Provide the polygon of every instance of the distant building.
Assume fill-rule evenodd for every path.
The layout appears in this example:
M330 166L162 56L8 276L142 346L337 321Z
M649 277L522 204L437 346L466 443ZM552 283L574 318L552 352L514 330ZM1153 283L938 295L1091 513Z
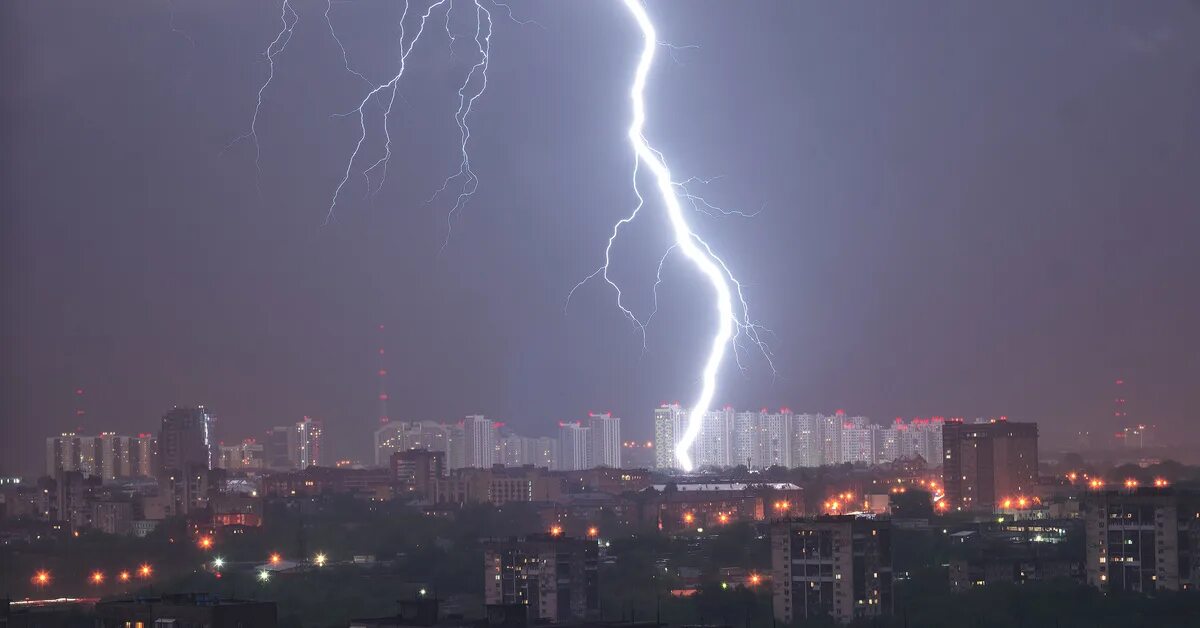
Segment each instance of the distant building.
M559 452L558 469L566 471L587 469L592 467L591 428L583 425L579 422L564 422L559 424Z
M323 422L306 416L294 425L295 437L291 456L295 467L302 469L312 466L320 466L322 462Z
M248 439L241 443L233 445L220 444L217 467L221 469L232 470L261 469L266 468L266 455L264 445L253 439Z
M464 459L462 467L477 468L489 468L494 464L495 446L495 426L494 422L481 415L473 415L465 418L463 422L464 445L463 449Z
M445 452L422 449L414 449L392 453L390 462L397 491L402 493L409 492L424 498L434 497L436 493L436 482L446 476Z
M214 595L195 593L167 595L159 597L143 597L127 600L115 600L98 602L95 606L96 628L128 628L132 626L196 626L274 628L277 624L276 603L220 598Z
M110 534L127 536L133 534L133 504L127 501L106 500L93 503L92 523L95 528L105 533Z
M322 467L310 467L305 469L288 472L272 473L263 478L262 491L266 497L314 497L339 494L365 498L391 498L395 484L392 468L361 469Z
M889 521L844 515L779 521L772 525L772 576L774 617L786 624L805 619L829 616L844 624L857 619L893 614L893 594L891 527Z
M558 467L559 453L559 443L557 438L545 437L528 437L516 435L507 435L497 440L497 457L496 462L505 466L520 466L529 465L554 469Z
M1175 491L1146 488L1128 492L1108 491L1090 495L1083 502L1085 525L1087 583L1104 591L1150 593L1158 590L1195 590L1200 588L1200 497Z
M177 407L163 416L158 440L160 464L161 469L186 470L199 465L208 470L215 466L216 458L216 444L212 437L212 417L204 406L195 407Z
M554 501L562 495L562 478L546 469L530 466L513 468L498 465L488 469L462 469L452 472L450 476L437 481L433 502L438 503L490 503L497 506L512 502Z
M531 621L558 623L598 618L600 613L598 568L598 548L597 541L543 535L484 543L484 574L485 602L489 605L528 605Z
M942 461L945 495L951 505L959 509L989 511L1005 499L1032 494L1038 483L1038 429L1036 423L1018 423L1001 419L993 422L968 424L958 420L946 421L942 430L943 452Z
M796 516L804 513L804 494L800 487L790 483L763 483L753 484L737 482L707 483L680 482L652 485L642 490L636 500L638 511L636 518L642 527L652 527L669 533L684 530L725 525L741 521L762 521L769 518Z
M294 449L294 429L287 426L276 426L267 431L263 440L263 447L264 465L266 469L283 471L295 468L292 453Z
M622 451L621 442L620 419L607 413L590 413L587 420L590 442L589 467L600 467L620 468Z
M686 411L678 404L664 404L655 409L654 416L654 431L655 467L661 469L675 469L678 463L675 457L675 444L682 435L687 418Z
M136 436L123 436L108 431L97 436L80 436L73 433L66 433L46 439L46 475L57 479L66 471L78 471L86 475L102 477L105 481L119 478L153 477L157 450L155 438L147 433Z

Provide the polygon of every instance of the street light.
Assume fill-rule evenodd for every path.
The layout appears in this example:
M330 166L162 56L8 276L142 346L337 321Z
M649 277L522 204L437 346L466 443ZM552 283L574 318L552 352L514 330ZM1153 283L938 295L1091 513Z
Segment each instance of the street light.
M265 583L270 579L270 572L265 570L261 570L258 574L258 580Z
M327 561L327 556L323 553L318 553L314 558L314 564L319 567L325 565Z
M38 570L31 579L34 584L40 588L44 587L51 582L51 575L49 571L43 570Z
M152 575L153 571L152 567L148 564L142 564L138 570L138 576L144 578L148 578Z
M123 569L118 575L118 580L121 582L127 582L131 579L131 575L129 571Z
M278 565L282 559L280 553L271 553L269 556L269 563L273 565Z
M104 583L105 577L104 573L98 570L91 574L89 579L92 584L96 585L100 585Z
M224 559L220 557L216 557L213 561L213 567L217 569L222 569L225 563Z

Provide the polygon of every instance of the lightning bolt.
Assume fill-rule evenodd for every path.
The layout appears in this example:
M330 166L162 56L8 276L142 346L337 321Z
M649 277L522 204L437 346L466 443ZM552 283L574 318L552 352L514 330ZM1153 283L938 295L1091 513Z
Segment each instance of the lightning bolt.
M228 150L232 146L244 140L251 140L255 150L255 163L257 171L261 176L261 149L257 132L258 119L262 108L264 94L275 77L275 58L285 50L299 21L299 16L290 4L290 0L283 0L281 4L281 11L280 15L281 27L274 40L269 44L263 54L268 63L269 69L267 77L257 92L257 99L251 120L249 130L229 143L224 150Z
M713 305L717 323L701 373L701 390L690 410L685 431L675 445L675 456L684 472L694 468L690 450L699 434L703 418L711 406L716 391L719 372L728 347L733 346L736 360L738 338L743 335L759 348L770 364L772 355L758 333L762 328L749 319L749 310L742 286L730 271L727 265L689 225L680 198L681 194L698 209L702 206L718 209L687 191L687 182L676 184L662 154L651 146L645 136L646 111L645 90L656 50L659 45L655 27L640 0L621 0L637 24L643 37L642 50L629 91L632 115L627 137L635 155L634 188L638 203L632 213L615 225L605 250L604 278L617 289L619 307L644 331L645 326L620 301L621 291L608 278L607 270L612 244L622 226L633 220L644 206L644 200L637 188L637 178L640 165L649 171L670 223L675 242L660 259L655 289L661 281L662 264L671 252L677 249L707 280L713 291Z
M676 46L659 41L653 23L640 0L621 0L641 31L643 46L629 90L632 118L626 135L635 157L630 184L638 202L629 213L614 224L605 245L603 264L568 291L567 300L588 281L600 276L616 293L616 305L640 332L645 350L647 325L658 311L658 292L667 258L677 250L711 285L716 324L700 374L700 391L689 413L687 427L674 448L680 468L688 472L694 468L690 452L714 398L723 361L730 347L737 366L744 370L739 351L742 341L757 347L774 373L771 351L761 336L771 331L752 321L743 287L726 264L689 224L684 209L685 201L694 212L715 216L737 215L751 217L755 214L723 209L692 192L689 186L710 181L698 178L675 181L662 153L653 148L645 137L646 112L645 90L657 47L665 47L674 59L676 52L697 46ZM332 222L344 189L364 158L363 151L369 135L367 127L368 109L374 105L382 109L382 154L369 165L356 171L364 179L368 196L383 189L393 151L389 124L410 54L422 38L435 11L444 6L442 22L452 57L459 37L452 28L453 0L433 0L420 15L414 34L408 34L410 5L406 0L400 19L398 70L387 82L376 84L352 67L348 53L331 20L332 0L327 0L324 16L331 35L337 44L346 70L366 83L369 89L353 109L332 117L358 117L359 131L341 178L331 194L325 222ZM674 242L660 256L653 286L654 308L643 321L625 302L621 288L609 275L614 245L623 228L635 220L647 204L638 183L643 171L653 180L655 191L668 217ZM479 180L471 166L469 147L471 136L469 120L475 105L487 89L493 27L493 13L479 0L469 0L474 9L474 52L477 56L457 90L458 104L453 116L458 130L459 166L430 197L429 204L446 192L455 198L447 213L447 234L442 249L448 244L456 215L460 213L479 188ZM281 28L263 53L269 65L268 75L259 88L248 131L229 144L250 140L255 148L255 163L260 172L261 151L257 131L264 95L274 79L276 57L286 49L300 18L288 0L282 0L280 7ZM490 0L490 4L513 23L542 27L536 21L516 19L507 3ZM372 175L377 173L379 182L373 186Z

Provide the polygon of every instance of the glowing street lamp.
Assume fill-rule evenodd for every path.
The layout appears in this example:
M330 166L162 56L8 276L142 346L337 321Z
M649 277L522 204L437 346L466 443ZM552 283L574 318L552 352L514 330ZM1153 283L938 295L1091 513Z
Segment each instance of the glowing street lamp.
M213 567L216 569L220 569L224 567L225 563L224 559L220 557L216 557L213 561Z
M313 563L319 567L324 566L327 561L327 556L323 553L318 553L314 558Z
M269 556L269 563L272 565L278 565L282 560L282 556L278 553L271 553Z
M50 572L46 570L38 570L31 579L32 583L41 588L47 586L52 580Z
M690 512L683 515L683 519L684 523L689 525L693 523L696 517Z
M208 536L202 536L198 541L198 546L204 550L208 550L212 548L214 543L212 537Z
M265 582L269 581L270 577L270 572L264 570L259 571L257 578L261 582Z
M124 570L118 573L118 580L121 582L129 582L131 578L130 571Z
M557 537L563 535L563 530L562 526L558 525L553 525L550 529L551 536Z
M152 575L153 571L151 565L147 564L142 564L138 569L138 573L139 577L144 578L148 578Z
M587 536L592 538L596 538L599 532L597 527L593 526L588 528L587 532Z
M718 516L718 521L722 524L727 524L730 520L730 516L726 513L720 513Z
M752 573L749 578L749 584L752 586L756 586L760 584L762 580L762 576L756 573Z
M104 573L98 570L90 574L89 581L94 585L101 585L104 583L105 577Z

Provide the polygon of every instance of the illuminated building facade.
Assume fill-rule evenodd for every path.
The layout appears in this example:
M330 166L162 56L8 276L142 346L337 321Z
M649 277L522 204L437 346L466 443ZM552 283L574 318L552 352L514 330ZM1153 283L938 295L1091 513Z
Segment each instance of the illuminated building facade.
M893 606L893 589L890 521L845 515L778 521L771 526L773 606L775 619L789 624L798 620L829 616L840 622L891 614Z

